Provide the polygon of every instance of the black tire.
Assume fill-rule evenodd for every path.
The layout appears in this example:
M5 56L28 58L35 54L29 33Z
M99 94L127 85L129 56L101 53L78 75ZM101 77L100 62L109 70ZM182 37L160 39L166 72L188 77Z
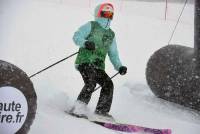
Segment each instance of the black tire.
M200 70L198 60L194 60L194 49L192 48L187 47L179 45L168 45L156 51L150 58L147 64L146 73L146 79L149 86L154 94L158 97L164 99L168 101L174 102L193 109L200 111L200 95L199 97L200 91Z
M30 127L32 124L35 117L37 106L37 96L36 94L32 83L28 76L20 69L14 65L7 62L3 61L0 60L0 88L8 86L13 87L21 91L24 95L27 101L28 107L28 111L26 119L24 123L20 129L15 133L18 134L27 134L30 129Z

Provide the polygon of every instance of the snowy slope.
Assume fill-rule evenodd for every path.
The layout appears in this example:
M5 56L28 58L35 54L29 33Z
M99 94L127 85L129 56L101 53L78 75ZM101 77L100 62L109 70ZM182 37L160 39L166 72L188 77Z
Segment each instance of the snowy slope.
M154 97L146 83L145 76L145 69L148 59L154 51L167 44L179 14L183 5L182 3L169 3L167 21L164 20L164 13L165 3L159 2L119 1L112 1L116 7L116 11L114 19L112 23L112 27L116 34L120 56L123 62L128 68L128 74L125 76L118 76L114 79L115 87L114 98L111 113L117 120L126 123L158 128L171 128L174 134L199 134L200 128L200 116L196 113L186 109L178 105L163 101ZM79 50L73 43L72 39L73 33L78 27L89 20L93 20L93 9L97 3L102 2L99 0L87 0L83 1L79 0L75 1L69 0L34 0L30 1L12 0L0 0L0 59L13 63L21 68L30 75L43 68ZM38 97L38 109L36 119L30 131L30 134L64 134L68 133L73 134L112 134L114 132L88 122L83 120L78 120L64 114L64 110L68 109L72 105L80 91L83 83L79 73L75 70L73 65L75 57L74 57L54 67L39 75L32 78ZM187 46L193 47L193 4L188 4L183 15L179 26L171 42L173 44L181 44ZM88 107L93 111L95 107L98 99L99 91L94 94ZM116 73L108 59L106 69L109 75Z

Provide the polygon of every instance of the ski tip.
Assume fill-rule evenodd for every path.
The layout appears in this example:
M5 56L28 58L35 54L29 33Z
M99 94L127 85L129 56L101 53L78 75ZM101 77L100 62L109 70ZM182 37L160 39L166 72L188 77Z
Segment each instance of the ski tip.
M172 134L172 130L171 129L167 129L166 132L166 134Z

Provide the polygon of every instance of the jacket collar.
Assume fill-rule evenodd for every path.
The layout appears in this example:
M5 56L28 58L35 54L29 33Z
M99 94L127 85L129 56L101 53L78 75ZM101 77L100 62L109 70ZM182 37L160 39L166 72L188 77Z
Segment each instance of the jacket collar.
M96 17L95 19L96 23L97 21L98 23L102 28L106 29L106 30L110 28L110 26L111 20L106 18L102 18Z

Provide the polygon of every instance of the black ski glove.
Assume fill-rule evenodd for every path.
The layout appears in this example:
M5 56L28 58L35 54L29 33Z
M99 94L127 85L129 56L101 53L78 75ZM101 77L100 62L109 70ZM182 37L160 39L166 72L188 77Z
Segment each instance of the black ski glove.
M127 72L127 67L125 66L121 66L119 69L120 76L121 75L125 75Z
M89 50L95 50L95 43L91 41L86 41L85 44L85 48Z

